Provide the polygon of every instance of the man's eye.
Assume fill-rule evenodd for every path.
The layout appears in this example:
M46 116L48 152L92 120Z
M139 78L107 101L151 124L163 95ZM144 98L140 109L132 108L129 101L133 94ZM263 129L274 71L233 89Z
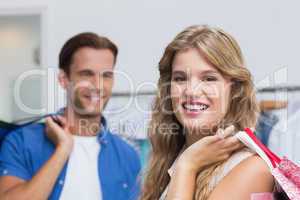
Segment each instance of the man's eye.
M81 74L80 72L81 76L92 76L94 74L90 72L81 72Z
M106 78L113 78L114 74L110 72L106 72L108 73L103 73L103 77Z

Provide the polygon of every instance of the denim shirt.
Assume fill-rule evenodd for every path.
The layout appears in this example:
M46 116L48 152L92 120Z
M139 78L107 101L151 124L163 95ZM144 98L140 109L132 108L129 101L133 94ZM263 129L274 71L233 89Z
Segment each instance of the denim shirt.
M133 148L116 135L111 133L108 129L104 117L101 121L103 127L98 134L98 140L101 145L101 149L98 158L98 172L100 180L103 198L105 200L136 200L140 191L140 184L139 175L141 167L139 157ZM0 155L0 176L14 176L26 181L30 180L49 159L53 154L55 150L55 147L45 134L45 125L36 123L16 130L12 132L6 137L1 146ZM65 180L68 162L67 161L57 179L54 187L48 199L51 200L59 200Z

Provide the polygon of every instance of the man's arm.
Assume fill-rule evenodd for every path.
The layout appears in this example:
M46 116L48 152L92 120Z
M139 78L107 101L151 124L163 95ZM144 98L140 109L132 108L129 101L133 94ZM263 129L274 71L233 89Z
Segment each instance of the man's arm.
M26 199L35 200L44 200L48 198L52 191L56 181L70 154L73 146L73 141L71 135L66 128L62 128L52 121L54 120L48 118L46 121L46 128L47 136L55 143L56 147L54 154L51 157L46 163L37 173L31 180L27 181L17 177L13 176L3 176L0 180L0 200L28 200Z
M57 148L55 152L52 156L46 163L30 181L25 181L19 178L12 176L4 176L0 178L0 199L3 200L44 200L48 198L51 193L55 183L62 169L68 158L68 153L63 149Z

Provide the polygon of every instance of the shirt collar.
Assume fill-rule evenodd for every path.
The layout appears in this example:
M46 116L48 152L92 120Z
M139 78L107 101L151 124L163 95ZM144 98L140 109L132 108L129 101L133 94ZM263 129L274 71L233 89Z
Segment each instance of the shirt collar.
M101 125L100 131L99 131L98 135L98 139L101 144L106 144L108 143L107 134L108 136L108 131L107 122L104 116L102 116L100 121Z
M100 143L105 145L108 144L108 139L107 134L108 136L108 130L107 121L103 115L100 120L100 124L101 126L100 130L97 135L98 140ZM54 114L61 115L64 113L65 109L65 107L61 108Z

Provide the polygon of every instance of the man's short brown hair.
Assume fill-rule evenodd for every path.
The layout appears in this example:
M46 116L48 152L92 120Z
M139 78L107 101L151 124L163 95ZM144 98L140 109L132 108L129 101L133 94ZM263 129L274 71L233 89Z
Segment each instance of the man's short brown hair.
M74 36L67 41L63 46L60 52L59 57L59 68L63 70L68 76L70 72L70 66L72 63L73 55L81 48L85 47L89 47L95 49L110 49L114 56L114 62L116 63L117 56L118 52L118 49L116 45L106 37L103 37L91 32L85 32Z

